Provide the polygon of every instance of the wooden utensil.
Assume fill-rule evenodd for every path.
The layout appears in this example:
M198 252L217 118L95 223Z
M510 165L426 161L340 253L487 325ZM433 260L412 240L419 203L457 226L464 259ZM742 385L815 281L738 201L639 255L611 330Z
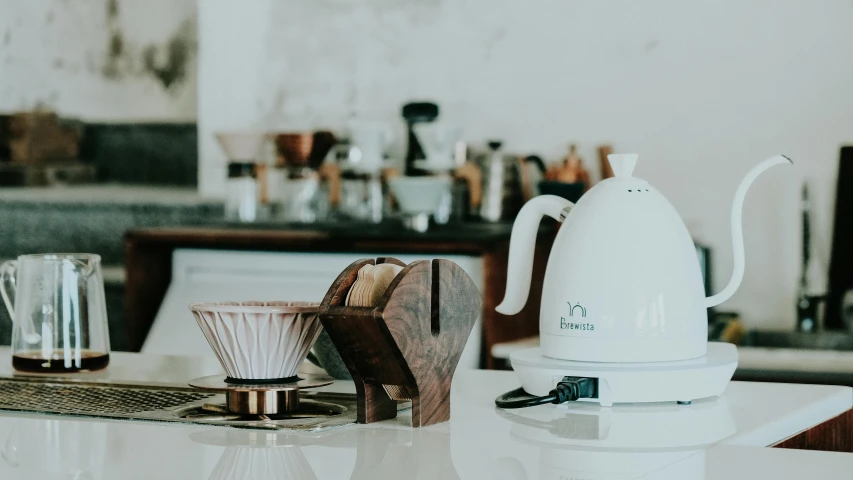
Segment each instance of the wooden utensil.
M326 181L329 189L329 204L333 207L340 205L341 195L341 170L339 165L332 163L323 163L319 169L319 173L322 179Z
M269 166L263 163L257 163L255 166L255 172L259 189L258 200L261 205L267 205L269 202Z
M390 179L398 177L400 175L400 171L397 168L391 167L382 168L381 175L384 185L385 183L386 187ZM388 195L387 200L388 198L389 203L392 208L397 208L397 204L396 200L392 195Z
M613 148L609 145L601 145L598 150L601 175L601 180L613 177L614 173L612 169L608 160L607 156L613 153Z
M462 180L467 183L469 194L469 205L473 212L480 207L482 200L482 173L479 167L472 162L467 162L454 171L454 178Z

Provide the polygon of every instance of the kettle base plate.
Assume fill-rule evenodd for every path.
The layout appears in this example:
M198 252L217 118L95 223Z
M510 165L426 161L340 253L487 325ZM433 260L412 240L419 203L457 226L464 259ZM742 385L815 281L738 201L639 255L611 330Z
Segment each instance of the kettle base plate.
M676 402L689 402L693 400L722 395L738 364L738 353L735 345L721 342L709 342L706 355L693 359L679 361L638 363L582 362L555 359L543 356L539 347L514 352L510 357L510 361L525 391L533 395L546 395L565 376L595 378L598 382L599 397L580 400L608 406L617 403Z

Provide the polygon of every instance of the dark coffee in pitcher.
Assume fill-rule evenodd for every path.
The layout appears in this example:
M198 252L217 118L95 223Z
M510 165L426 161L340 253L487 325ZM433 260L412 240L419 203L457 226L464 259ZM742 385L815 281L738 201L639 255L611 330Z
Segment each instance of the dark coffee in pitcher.
M69 362L65 362L65 351L57 350L48 358L44 358L42 352L22 352L12 355L12 364L14 369L19 371L37 373L70 373L101 370L107 367L109 363L109 354L85 350L80 353L79 358L75 358L75 354L70 354L71 358Z

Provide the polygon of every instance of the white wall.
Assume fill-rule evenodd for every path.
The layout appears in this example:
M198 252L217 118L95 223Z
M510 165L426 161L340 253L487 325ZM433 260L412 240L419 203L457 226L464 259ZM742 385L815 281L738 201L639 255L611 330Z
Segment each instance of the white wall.
M196 116L196 74L195 51L196 0L28 0L24 1L0 0L0 112L34 109L41 106L53 109L63 115L97 121L193 121ZM114 38L120 39L121 48L109 52ZM145 50L153 51L153 61L145 65ZM169 77L177 72L178 78Z
M391 0L305 0L241 2L206 0L199 5L200 60L199 65L200 189L214 195L223 183L222 156L211 135L221 129L344 126L348 115L397 120L402 102L417 98L438 100L444 118L460 122L473 143L495 136L505 138L511 151L543 153L555 161L575 141L594 167L594 149L599 142L612 142L618 150L641 153L637 173L664 192L700 237L715 248L716 284L722 289L731 271L728 218L731 198L742 175L755 163L778 151L795 158L795 167L773 169L750 190L745 210L747 270L742 289L722 307L740 310L749 324L793 329L799 239L797 215L799 183L806 177L814 181L819 243L826 261L838 146L853 139L853 8L851 1L720 1L684 2L676 0L588 2L565 0L424 0L410 3Z

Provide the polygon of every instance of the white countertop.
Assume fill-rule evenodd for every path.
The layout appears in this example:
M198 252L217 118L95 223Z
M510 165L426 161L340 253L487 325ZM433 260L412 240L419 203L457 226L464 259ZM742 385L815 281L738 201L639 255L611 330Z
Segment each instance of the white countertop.
M845 387L732 382L723 397L680 406L674 404L632 405L604 408L589 404L549 405L507 412L494 408L494 397L518 386L513 372L459 371L453 381L451 422L415 430L406 426L409 414L379 424L352 426L320 433L272 433L228 428L126 421L109 421L57 416L0 413L0 479L49 478L170 478L193 479L226 478L455 478L470 479L666 478L693 479L766 478L802 480L805 475L820 479L852 478L853 455L763 448L836 416L853 407L853 390ZM78 376L81 380L155 382L167 384L184 384L189 378L221 372L218 364L211 360L114 353L108 371ZM8 348L0 348L0 375L12 375ZM352 383L338 381L331 389L352 391Z

